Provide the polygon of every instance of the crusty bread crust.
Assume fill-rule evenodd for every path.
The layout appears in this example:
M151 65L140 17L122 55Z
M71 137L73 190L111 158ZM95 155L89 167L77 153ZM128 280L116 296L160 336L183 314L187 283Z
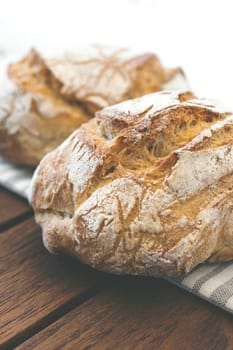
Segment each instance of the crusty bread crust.
M6 158L14 162L29 165L37 165L42 157L57 146L77 128L92 117L95 111L105 106L133 97L139 96L149 92L163 89L163 86L174 88L187 84L183 72L179 69L165 69L154 54L135 53L127 49L115 49L96 45L83 48L74 55L69 53L53 58L32 50L28 55L18 62L9 66L8 73L9 77L14 84L10 92L1 90L0 99L0 153Z
M29 165L37 165L43 156L56 147L76 128L91 118L82 107L76 104L69 103L61 96L55 90L51 82L51 75L39 54L33 49L27 56L18 63L9 66L9 76L16 84L7 89L7 93L1 92L0 99L0 153L6 158L12 162Z
M232 143L233 127L233 115L226 109L213 101L197 99L190 93L168 92L159 92L103 109L90 121L77 130L59 147L43 159L34 176L31 192L31 200L35 213L36 221L42 226L44 243L51 252L65 252L98 269L119 274L133 274L157 276L175 276L189 272L198 264L207 260L220 261L233 259L233 243L232 234L233 212L232 197L233 147Z

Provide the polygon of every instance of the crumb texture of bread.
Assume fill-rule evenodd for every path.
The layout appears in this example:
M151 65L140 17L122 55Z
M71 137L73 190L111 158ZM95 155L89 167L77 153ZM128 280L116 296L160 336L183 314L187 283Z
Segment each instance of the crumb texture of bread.
M152 53L140 53L124 48L115 48L96 45L91 45L78 48L75 52L70 52L54 55L44 54L32 49L26 56L16 63L9 65L8 72L9 79L13 84L10 90L3 88L0 94L0 153L7 159L16 163L36 166L42 157L61 143L75 130L82 124L90 120L96 111L106 106L131 98L141 96L147 93L169 88L173 89L187 87L187 81L183 72L180 68L166 69L160 62L156 55Z
M42 160L34 177L31 193L31 200L35 213L36 221L42 226L44 243L51 252L65 252L98 269L118 274L133 274L155 276L177 276L187 273L197 265L207 260L214 261L225 261L233 258L233 205L232 201L233 187L232 183L233 161L233 114L216 101L198 99L191 93L165 91L147 95L141 98L124 102L104 109L96 113L96 117L78 129L60 146Z

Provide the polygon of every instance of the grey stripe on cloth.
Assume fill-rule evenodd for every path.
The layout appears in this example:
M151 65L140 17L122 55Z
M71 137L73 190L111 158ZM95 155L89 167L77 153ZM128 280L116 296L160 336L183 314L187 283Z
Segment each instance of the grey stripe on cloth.
M193 286L193 290L197 292L201 289L202 285L209 280L209 279L213 277L225 269L225 265L224 263L222 264L218 264L214 269L198 279Z
M233 295L233 277L231 277L228 281L216 289L210 296L210 302L211 300L213 301L219 305L226 305L226 304L228 301Z
M183 277L179 278L179 282L186 286L190 288L194 288L195 285L198 284L198 281L206 278L204 277L210 274L217 268L218 268L219 264L205 264L198 268L196 268L189 273L187 277L187 275Z
M233 262L228 262L226 263L206 263L197 267L186 276L175 279L167 279L172 283L204 299L229 312L233 313ZM26 168L13 165L7 162L0 157L0 184L12 191L15 192L23 197L27 198L32 175L32 171Z

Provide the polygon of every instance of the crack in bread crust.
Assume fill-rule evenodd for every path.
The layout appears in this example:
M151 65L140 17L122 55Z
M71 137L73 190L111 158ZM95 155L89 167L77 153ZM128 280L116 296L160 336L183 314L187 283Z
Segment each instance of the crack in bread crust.
M188 272L198 264L207 260L215 261L233 259L233 206L232 201L233 153L232 134L233 118L232 114L214 101L198 100L191 93L163 92L148 95L140 99L129 101L101 110L95 118L75 132L58 148L43 159L33 180L32 200L37 222L42 226L45 245L52 251L63 251L98 269L119 274L136 274L156 276L175 276ZM154 145L159 143L160 147L155 149Z

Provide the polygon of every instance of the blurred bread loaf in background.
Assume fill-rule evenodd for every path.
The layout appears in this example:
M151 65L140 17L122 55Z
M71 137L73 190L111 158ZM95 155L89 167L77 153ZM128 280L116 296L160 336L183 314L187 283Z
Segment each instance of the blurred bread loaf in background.
M172 89L187 88L187 81L181 68L168 69L163 66L157 56L153 53L136 52L126 48L118 48L99 45L80 46L75 52L69 52L57 55L48 55L32 50L23 58L19 61L9 65L8 72L9 79L13 82L12 90L5 91L4 86L1 87L0 98L0 154L10 161L21 164L36 166L43 156L60 144L70 133L94 116L95 111L126 99L138 97L148 93L166 89Z

